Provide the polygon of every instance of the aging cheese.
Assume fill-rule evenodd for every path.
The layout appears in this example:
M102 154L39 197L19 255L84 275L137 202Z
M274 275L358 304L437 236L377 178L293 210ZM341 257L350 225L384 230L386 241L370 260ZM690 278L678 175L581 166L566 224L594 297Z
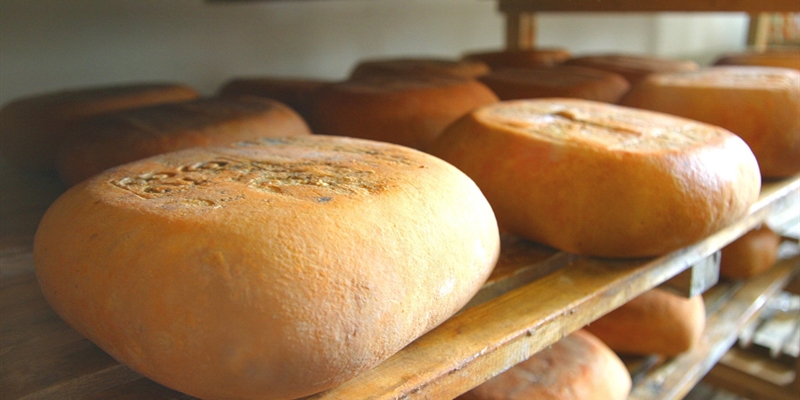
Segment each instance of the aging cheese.
M526 360L459 397L458 400L595 400L626 400L632 384L628 370L618 356L595 336L584 330L580 330L562 339L548 348L542 350Z
M379 363L458 311L477 291L491 272L499 252L499 236L492 210L474 183L452 166L432 156L400 146L346 138L309 136L255 140L228 147L184 150L150 158L109 170L70 189L49 208L35 236L34 263L44 296L63 319L118 360L159 383L202 399L293 399L328 389Z
M534 48L534 49L500 50L472 51L464 54L462 60L477 61L485 63L492 69L509 68L522 68L550 66L559 64L569 59L572 56L568 50L561 48Z
M313 132L319 134L354 137L399 144L424 151L430 143L451 123L476 108L498 101L496 95L478 80L431 75L408 76L404 75L370 75L327 86L315 92L310 105L309 123Z
M777 260L779 248L782 239L780 235L772 230L766 225L761 225L745 234L728 245L721 250L720 268L719 270L720 276L736 279L747 279L757 275L771 268Z
M699 65L693 61L631 54L590 54L572 58L566 61L565 64L600 69L616 73L622 75L633 85L637 83L652 73L669 72L692 71L700 69Z
M3 156L19 167L41 170L54 170L57 150L62 142L75 132L71 128L76 124L94 116L110 112L162 103L186 101L200 97L193 88L178 84L163 83L139 83L133 84L74 89L22 98L10 102L0 110L0 151Z
M365 60L357 64L349 77L354 78L361 76L378 75L409 75L413 76L426 75L452 76L462 78L476 78L489 72L489 66L478 60L454 60L442 58L386 58Z
M705 328L705 307L701 294L688 299L655 287L588 325L585 329L601 340L617 353L643 355L655 354L667 356L674 356L689 350L698 343Z
M535 99L503 102L479 108L450 126L431 146L431 152L457 166L476 182L492 205L501 226L510 232L564 251L603 257L637 257L659 255L691 244L743 217L759 195L760 179L757 163L748 146L736 135L717 127L669 115L577 99Z
M305 118L308 112L308 104L311 94L319 88L332 82L316 79L271 77L244 77L232 79L223 84L219 91L219 97L254 96L263 97L274 100L287 105Z
M710 67L696 72L652 75L633 87L621 103L628 106L657 111L693 119L722 127L738 135L750 146L758 161L762 176L769 178L787 177L800 172L800 71L790 69L747 66Z
M76 132L62 146L56 160L57 171L65 183L72 185L112 167L158 154L194 147L207 147L266 137L308 135L310 131L304 120L294 111L282 104L268 99L253 97L207 98L120 111L99 116L75 127Z
M626 79L620 75L606 71L588 68L562 65L563 66L532 68L510 68L494 70L478 79L486 85L502 100L510 100L554 97L575 98L612 103L617 103L628 90L630 86Z

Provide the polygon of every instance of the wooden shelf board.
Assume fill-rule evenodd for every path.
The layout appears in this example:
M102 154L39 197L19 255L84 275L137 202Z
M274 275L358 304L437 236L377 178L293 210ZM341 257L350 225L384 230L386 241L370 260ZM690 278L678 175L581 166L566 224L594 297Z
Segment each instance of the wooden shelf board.
M625 0L498 0L500 12L745 12L749 13L768 12L800 12L800 4L795 0L772 0L768 1L756 0L678 0L656 1Z

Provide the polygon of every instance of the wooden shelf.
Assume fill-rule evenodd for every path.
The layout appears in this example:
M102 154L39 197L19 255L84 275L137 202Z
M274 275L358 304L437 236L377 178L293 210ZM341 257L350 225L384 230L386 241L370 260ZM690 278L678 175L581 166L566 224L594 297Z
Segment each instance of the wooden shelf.
M498 0L500 11L505 12L745 12L749 13L766 12L800 12L800 4L795 0L678 0L656 1L624 0Z
M504 237L501 260L490 279L468 307L375 368L332 390L310 397L314 399L339 399L452 398L496 375L647 290L662 284L711 256L719 249L766 219L781 214L799 215L800 181L799 177L765 184L760 199L742 220L692 246L655 259L623 260L600 260L560 252L512 237ZM81 397L112 398L142 392L141 398L185 399L189 397L156 385L116 362L61 321L43 300L32 271L30 248L0 253L0 271L5 271L0 286L0 318L3 322L0 344L0 396L4 399L28 399L47 398L55 393Z

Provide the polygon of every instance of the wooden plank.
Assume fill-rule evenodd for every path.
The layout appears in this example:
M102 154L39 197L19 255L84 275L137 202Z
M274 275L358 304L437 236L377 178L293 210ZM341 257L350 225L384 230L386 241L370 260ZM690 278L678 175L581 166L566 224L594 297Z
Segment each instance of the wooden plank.
M772 0L768 1L758 0L676 0L654 1L624 0L498 0L500 12L746 12L750 13L767 12L800 12L800 2L793 0Z
M762 12L749 15L749 21L747 43L748 47L763 51L767 47L769 39L770 19L770 14Z
M779 361L770 357L766 356L761 352L748 351L737 346L733 346L720 360L717 365L738 370L779 387L787 386L792 383L795 377L794 365ZM714 374L713 369L709 374ZM719 368L722 370L726 368Z
M661 287L672 292L688 298L701 294L716 284L719 279L719 269L721 257L720 251L717 251L703 260L665 282Z
M140 399L155 400L191 400L196 398L161 386L156 383L145 378L141 378L127 383L110 388L83 398L81 400L136 400Z
M678 400L683 398L688 392L722 357L736 341L739 330L756 316L770 298L780 291L800 270L800 257L794 257L779 262L769 271L744 283L721 308L707 318L707 325L700 342L695 348L674 358L655 369L647 378L642 380L632 391L629 400L648 399Z
M798 392L790 385L777 385L773 382L763 379L763 377L746 371L741 370L723 363L718 363L702 381L708 384L737 394L751 400L796 400L798 397Z
M535 46L536 38L536 19L535 14L528 12L511 12L506 15L506 48L510 50L525 49L530 49Z

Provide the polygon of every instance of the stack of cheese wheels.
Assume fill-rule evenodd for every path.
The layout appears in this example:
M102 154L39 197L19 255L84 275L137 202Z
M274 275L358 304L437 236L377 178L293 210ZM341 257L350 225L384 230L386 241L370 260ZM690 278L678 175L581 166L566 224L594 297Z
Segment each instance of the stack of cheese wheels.
M422 150L452 122L477 107L497 102L497 97L491 90L477 80L433 75L410 76L406 75L369 75L326 86L315 92L311 100L308 120L313 132L319 134L356 137L398 144Z
M393 75L397 74L418 76L419 75L434 75L453 76L463 78L476 78L489 72L489 66L480 61L472 60L454 60L439 58L390 58L386 59L379 59L365 60L358 63L351 73L351 78L362 76L380 74L378 75L386 74Z
M80 332L118 360L159 383L200 398L229 399L293 399L328 389L379 363L458 311L476 293L491 271L499 253L499 236L492 210L474 183L456 168L433 156L400 146L356 139L310 135L305 137L263 139L220 148L195 148L153 157L109 170L68 190L48 209L35 236L34 263L44 296L58 314Z
M572 58L564 62L567 65L574 65L605 70L619 74L625 77L631 84L635 84L652 73L665 72L693 71L700 69L699 65L693 61L687 60L670 59L647 56L627 54L593 54Z
M313 91L331 82L318 79L296 78L266 77L251 77L249 78L234 78L222 85L218 92L219 97L254 96L263 97L274 100L287 105L302 116L306 118L309 97Z
M63 181L69 185L73 185L108 168L151 156L177 150L200 146L215 146L264 137L307 135L311 133L302 117L284 105L268 99L253 97L207 98L186 102L165 104L110 113L91 119L74 129L81 131L72 135L62 146L56 159L57 169Z
M473 61L479 61L488 65L491 69L508 68L522 68L546 66L550 66L559 64L570 58L571 54L568 50L560 48L536 48L534 49L500 50L484 51L475 51L464 54L463 59Z
M70 90L27 97L10 102L0 110L0 151L3 157L19 167L41 170L53 170L57 151L61 142L69 136L74 125L87 119L108 112L162 103L185 101L200 97L194 89L178 84L143 83L124 85L98 87Z
M585 328L618 353L641 355L656 354L666 356L674 356L691 349L699 342L705 327L705 306L701 295L685 298L662 289L654 288L633 299L615 310L596 320Z
M714 62L715 65L762 66L769 67L790 68L800 70L800 49L796 48L787 48L783 49L769 49L765 51L758 52L754 51L723 55Z
M614 73L601 70L572 66L557 66L553 67L523 68L507 68L494 70L478 79L486 85L502 100L508 100L553 97L578 98L602 102L615 103L627 92L630 86L627 80L620 75Z
M632 383L628 370L616 354L597 338L583 330L579 330L517 365L459 397L458 400L594 400L624 400L628 398Z
M723 127L739 135L752 149L759 163L762 176L772 178L790 176L800 171L800 71L781 68L737 66L707 68L701 71L652 75L633 87L621 102L624 105L663 112L694 119Z
M747 279L757 275L771 268L777 260L779 248L782 240L781 236L766 225L762 224L723 248L721 252L721 256L719 272L721 276L734 279Z
M450 126L431 146L430 152L450 162L472 177L492 204L501 226L510 232L564 251L603 257L637 257L659 255L691 244L741 218L758 198L760 187L758 166L752 152L739 137L718 127L664 114L578 99L534 99L502 102L477 109Z

